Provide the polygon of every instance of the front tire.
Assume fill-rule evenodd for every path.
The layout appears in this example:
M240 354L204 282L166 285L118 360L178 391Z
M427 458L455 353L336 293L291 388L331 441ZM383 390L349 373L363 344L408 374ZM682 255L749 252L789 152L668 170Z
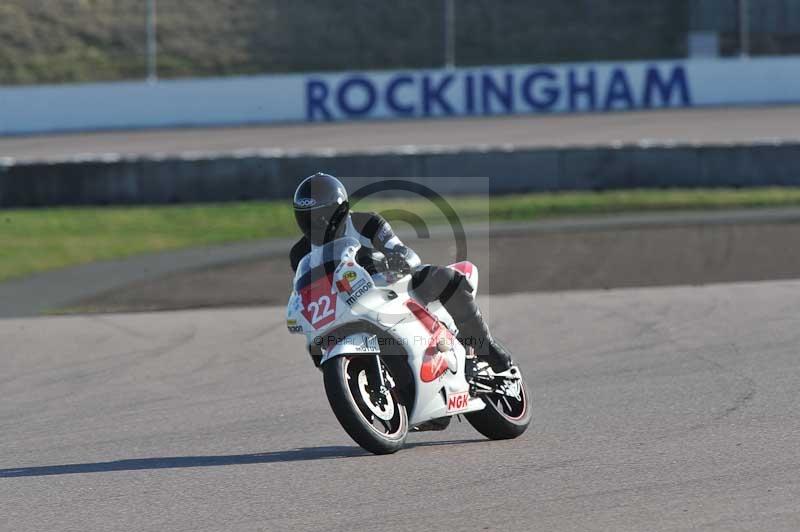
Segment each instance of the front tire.
M517 399L496 394L489 394L482 397L486 407L482 410L471 413L465 414L467 421L479 432L488 438L494 440L513 439L524 433L532 421L530 398L525 380L520 379L520 397Z
M406 408L398 399L397 394L392 390L384 394L377 393L375 364L374 356L348 356L344 355L328 361L323 365L323 377L326 394L334 414L349 436L364 449L375 454L391 454L403 447L408 432L408 420ZM381 366L386 373L391 375L389 368L381 360Z

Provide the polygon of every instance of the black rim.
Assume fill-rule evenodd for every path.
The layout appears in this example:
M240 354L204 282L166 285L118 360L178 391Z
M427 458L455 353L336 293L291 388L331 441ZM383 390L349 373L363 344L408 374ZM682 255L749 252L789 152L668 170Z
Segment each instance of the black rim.
M357 408L362 418L372 430L384 437L398 437L402 435L405 423L405 419L401 412L402 408L391 391L383 396L378 391L379 385L375 384L376 376L374 360L369 357L345 357L344 371L350 398ZM390 411L392 416L388 419L384 419L376 414L374 410ZM384 372L388 374L388 368L381 362ZM372 404L372 408L365 402L369 400Z

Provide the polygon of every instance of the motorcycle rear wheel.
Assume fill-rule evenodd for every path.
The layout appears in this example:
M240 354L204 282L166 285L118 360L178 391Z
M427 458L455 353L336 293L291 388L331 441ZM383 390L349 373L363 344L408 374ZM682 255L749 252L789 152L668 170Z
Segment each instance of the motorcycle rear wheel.
M339 356L323 364L323 377L326 394L334 414L348 435L364 449L374 454L390 454L396 452L403 447L409 428L406 408L392 391L382 395L375 392L378 387L374 356ZM390 369L381 362L384 371L390 375Z
M532 421L530 398L525 382L523 378L520 382L521 386L520 400L497 394L489 394L481 397L487 407L475 412L464 414L467 421L479 432L491 440L513 439L524 433Z

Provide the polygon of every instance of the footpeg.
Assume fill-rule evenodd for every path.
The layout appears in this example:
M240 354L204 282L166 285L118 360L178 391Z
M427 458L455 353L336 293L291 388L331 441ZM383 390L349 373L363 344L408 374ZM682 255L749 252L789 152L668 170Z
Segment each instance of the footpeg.
M496 378L511 379L517 380L521 379L521 373L518 367L514 365L502 372L496 373L489 366L488 370L492 376Z
M470 358L468 350L467 361L467 366L465 369L465 375L470 386L470 395L474 397L483 394L496 394L519 398L521 391L522 376L518 366L513 366L504 371L496 373L487 362L479 360L473 354Z

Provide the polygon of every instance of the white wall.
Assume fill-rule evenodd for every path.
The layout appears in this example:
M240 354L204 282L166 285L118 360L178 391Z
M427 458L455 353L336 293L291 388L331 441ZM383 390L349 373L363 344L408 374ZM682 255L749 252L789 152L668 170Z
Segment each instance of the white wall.
M54 131L362 119L606 111L654 108L800 102L800 56L750 59L703 59L678 61L570 64L461 68L449 70L422 70L262 76L164 81L154 84L135 82L0 88L0 135Z

